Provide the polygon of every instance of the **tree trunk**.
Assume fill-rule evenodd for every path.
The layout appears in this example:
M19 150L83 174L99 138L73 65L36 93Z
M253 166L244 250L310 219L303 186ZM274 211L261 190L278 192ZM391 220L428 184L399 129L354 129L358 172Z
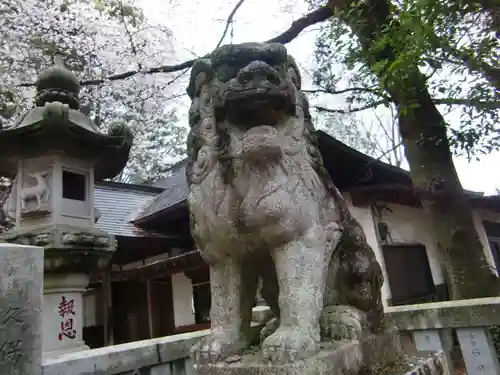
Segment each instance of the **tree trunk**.
M500 295L500 281L493 272L487 262L474 224L472 211L465 195L454 166L446 132L446 123L433 102L426 85L425 79L416 66L405 65L405 71L396 71L387 76L385 71L373 68L377 62L387 61L387 67L396 62L399 52L388 42L383 50L372 48L383 36L382 29L390 27L397 27L397 20L392 18L391 3L387 0L371 0L356 6L356 11L349 12L351 5L342 0L343 5L330 0L330 5L340 7L339 17L350 26L360 40L364 56L370 66L390 95L398 110L399 126L411 172L411 177L414 185L421 194L423 207L435 236L440 259L445 270L452 300Z
M448 144L444 122L441 115L436 109L429 96L424 102L419 101L419 106L410 116L399 113L400 129L404 143L406 156L410 166L412 182L421 193L423 205L434 233L440 258L445 270L451 299L475 298L500 295L500 284L486 260L474 223L472 212L457 175ZM422 97L427 93L421 93Z

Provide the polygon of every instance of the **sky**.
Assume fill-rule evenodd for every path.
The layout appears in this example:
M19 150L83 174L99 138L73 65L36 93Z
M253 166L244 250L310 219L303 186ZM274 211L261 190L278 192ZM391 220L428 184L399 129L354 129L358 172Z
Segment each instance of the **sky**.
M142 0L140 2L149 21L168 27L173 33L174 59L179 62L208 53L216 46L223 32L229 14L238 1L232 0ZM223 43L236 43L267 40L287 29L294 20L300 17L309 10L302 0L246 0L235 15L233 25ZM455 163L462 185L466 189L493 195L496 188L500 188L500 152L480 157L479 161L474 160L470 161L463 157L455 157ZM310 73L314 65L313 52L318 26L316 25L306 30L287 46L289 52L293 55L302 71L303 89L312 88ZM342 98L329 97L327 103L329 108L341 108L347 106ZM185 116L189 102L185 97L179 103Z

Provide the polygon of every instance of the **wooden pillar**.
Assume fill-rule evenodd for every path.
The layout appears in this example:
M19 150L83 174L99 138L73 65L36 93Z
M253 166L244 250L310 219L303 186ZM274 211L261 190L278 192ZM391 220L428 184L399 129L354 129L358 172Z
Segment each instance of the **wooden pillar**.
M113 336L112 303L112 299L111 276L111 269L110 267L104 271L102 286L103 290L103 314L104 346L113 345Z
M149 330L149 337L151 340L154 336L153 312L152 309L152 293L151 280L147 278L146 283L147 307L148 320Z

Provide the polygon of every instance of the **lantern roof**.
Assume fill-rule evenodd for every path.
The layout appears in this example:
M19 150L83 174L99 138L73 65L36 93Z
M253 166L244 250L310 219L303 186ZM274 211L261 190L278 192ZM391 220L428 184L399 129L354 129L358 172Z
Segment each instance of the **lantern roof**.
M102 133L95 124L87 115L80 111L80 103L79 99L80 83L75 74L60 64L47 69L40 74L36 82L36 94L33 108L20 116L11 127L0 130L0 174L9 176L15 174L19 160L51 154L62 154L76 159L93 162L95 166L95 175L97 179L110 178L114 177L120 173L127 162L133 141L133 134L127 125L123 123L115 123L110 126L107 134Z

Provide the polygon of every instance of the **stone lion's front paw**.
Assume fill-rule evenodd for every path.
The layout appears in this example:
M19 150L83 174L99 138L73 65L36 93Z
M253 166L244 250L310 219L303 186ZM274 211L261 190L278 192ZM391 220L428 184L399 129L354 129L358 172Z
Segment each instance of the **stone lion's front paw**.
M190 354L195 363L201 364L212 363L223 360L231 356L240 352L245 348L245 344L241 340L235 339L228 333L220 332L213 332L205 337L190 349Z
M265 358L272 363L285 364L308 358L316 353L318 349L318 343L316 339L312 337L309 331L303 330L297 327L282 327L277 329L274 333L265 339L262 345L262 352Z
M345 340L358 340L362 337L366 323L366 316L361 310L348 306L331 306L324 309L321 316L320 321L321 335L322 339Z

